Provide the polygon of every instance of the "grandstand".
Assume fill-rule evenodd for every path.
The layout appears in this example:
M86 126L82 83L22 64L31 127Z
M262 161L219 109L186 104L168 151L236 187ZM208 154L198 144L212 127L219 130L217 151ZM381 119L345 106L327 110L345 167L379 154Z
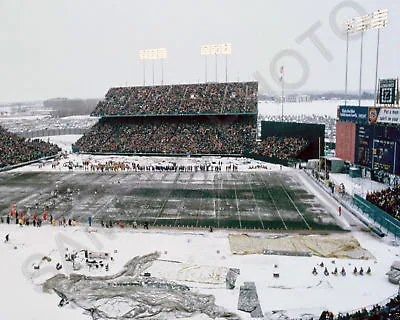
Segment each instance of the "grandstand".
M92 113L93 116L108 117L112 116L165 115L197 115L201 114L206 115L257 114L257 104L258 82L234 82L232 83L216 83L152 86L130 87L118 87L109 89L104 100L100 101Z
M243 155L250 151L256 136L257 108L257 82L246 82L242 83L223 83L195 84L142 87L111 88L107 93L104 100L99 102L92 115L102 117L98 123L74 145L74 151L96 153L153 154L185 155L210 154Z
M1 127L0 128L0 169L14 167L22 164L23 165L32 161L56 155L61 149L56 145L37 139L25 139L18 136Z
M232 83L214 83L110 88L103 100L99 102L92 115L101 117L99 122L72 147L75 152L94 153L172 155L230 155L255 157L259 159L274 159L279 163L284 163L297 157L308 146L308 142L295 137L291 140L304 143L287 143L292 137L275 137L270 141L256 142L257 112L257 94L258 86L257 82L234 82Z
M99 102L92 115L101 117L100 121L74 145L74 151L94 153L155 154L180 155L201 155L208 154L231 155L243 155L249 153L256 138L257 106L257 82L220 83L198 84L172 85L165 86L112 88L107 92L105 99Z
M154 154L182 155L217 154L243 155L250 149L255 139L255 126L256 116L194 116L132 117L104 117L90 131L77 141L74 147L76 151L94 153Z

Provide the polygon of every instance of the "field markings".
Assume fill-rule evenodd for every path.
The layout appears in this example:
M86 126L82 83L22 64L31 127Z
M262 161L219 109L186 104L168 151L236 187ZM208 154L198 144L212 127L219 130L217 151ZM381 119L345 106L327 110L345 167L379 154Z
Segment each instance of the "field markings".
M222 192L223 194L223 186L224 182L223 175L221 175L221 179L219 180L221 180L219 192L219 196ZM218 228L219 226L219 221L221 213L221 210L219 210L217 214L218 216ZM221 206L222 201L220 195L218 198L220 206ZM220 173L217 174L220 175Z
M188 201L186 197L189 189L187 188L192 184L190 183L193 179L193 177L194 173L192 172L189 174L185 174L184 172L183 176L189 175L185 183L180 183L184 185L184 191L183 196L180 200L181 202L181 206L178 211L178 208L177 211L177 216L175 220L174 226L176 226L176 225L181 218L182 213L182 211L185 217L185 211L184 206L186 201ZM174 181L177 182L177 181L178 180Z
M214 193L213 202L213 207L214 215L216 222L216 226L219 227L220 210L221 206L221 198L220 196L222 188L223 182L223 180L218 172L214 175L213 182L213 189Z
M305 223L307 225L308 229L312 228L310 226L302 214L299 210L297 206L294 202L292 198L289 194L286 189L282 183L282 182L279 178L279 182L282 188L286 194L286 195L289 199L298 213Z
M197 211L195 227L197 228L199 223L199 218L201 217L202 207L203 207L204 195L203 193L199 193L201 194L201 197L199 197L199 206ZM215 206L215 201L214 204Z
M92 219L96 219L99 214L102 216L104 215L103 213L104 211L107 212L107 208L110 208L110 204L117 199L114 193L113 194L109 200L105 201L104 204L100 205L102 206L96 209L96 213L92 214L91 215ZM74 215L72 214L69 216L71 217ZM97 202L96 199L95 202ZM90 207L93 208L93 206ZM125 214L125 209L124 212Z
M163 202L158 212L156 217L154 219L153 226L154 226L161 215L168 201L174 186L175 186L179 178L180 174L181 173L177 172L172 186L171 187L166 190L168 190L165 194L165 196L163 200ZM161 178L160 182L162 182L167 175L167 173L165 173Z
M249 175L246 175L246 179L251 191L252 195L255 205L257 214L261 223L263 229L265 229L263 221L261 217L260 210L259 206L257 205L257 201L254 194L253 189L249 180Z
M219 199L220 206L221 204L221 198L219 197L214 197L214 214L215 218L217 221L217 225L219 228L219 215L218 210L215 210L215 205L216 199ZM222 188L222 183L217 187L220 187L216 190L219 192L217 192L219 195ZM217 183L218 185L218 180ZM215 188L215 183L214 186Z
M197 229L199 221L199 216L201 215L201 211L202 205L203 197L201 197L200 200L198 211L196 217L196 221L195 226Z
M236 181L233 179L234 188L236 204L238 219L240 228L242 228L241 218L240 213L238 200L237 193L236 185ZM231 175L232 177L232 174Z
M274 206L280 218L285 229L288 230L288 228L283 218L282 217L273 197L272 196L270 192L270 190L265 182L264 177L262 177L261 180L266 188L267 191L272 203Z

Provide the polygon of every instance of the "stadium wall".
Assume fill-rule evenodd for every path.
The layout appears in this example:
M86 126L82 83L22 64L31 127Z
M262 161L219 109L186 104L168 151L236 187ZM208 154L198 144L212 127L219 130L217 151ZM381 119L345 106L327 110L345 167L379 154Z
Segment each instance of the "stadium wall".
M349 122L340 122L340 121L336 123L336 156L344 160L354 163L355 155L355 144L356 124Z

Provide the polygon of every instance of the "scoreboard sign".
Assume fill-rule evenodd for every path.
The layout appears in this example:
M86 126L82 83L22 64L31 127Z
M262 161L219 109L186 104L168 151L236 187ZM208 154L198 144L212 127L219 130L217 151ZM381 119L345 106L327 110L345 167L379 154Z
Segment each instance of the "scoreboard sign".
M379 86L379 104L388 105L394 105L396 102L396 89L397 79L380 79Z

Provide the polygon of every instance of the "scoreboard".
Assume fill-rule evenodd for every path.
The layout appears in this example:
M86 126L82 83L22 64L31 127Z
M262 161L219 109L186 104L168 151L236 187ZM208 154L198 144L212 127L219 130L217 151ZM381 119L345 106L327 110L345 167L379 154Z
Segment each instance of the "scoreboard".
M361 165L367 167L378 170L382 170L386 172L398 175L400 174L400 127L383 126L379 126L371 124L361 125L363 124L357 124L356 131L355 156L355 164Z
M371 126L365 125L360 125L356 127L356 144L355 148L356 152L355 157L355 163L367 167L372 167L372 136L373 134Z
M346 160L356 164L376 170L381 170L393 174L400 175L400 118L399 95L399 79L380 79L377 97L378 106L361 106L343 105L339 106L337 111L336 138L336 154Z
M382 170L390 173L394 173L394 167L396 164L396 155L398 159L397 150L397 142L377 139L373 139L372 158L372 168Z

